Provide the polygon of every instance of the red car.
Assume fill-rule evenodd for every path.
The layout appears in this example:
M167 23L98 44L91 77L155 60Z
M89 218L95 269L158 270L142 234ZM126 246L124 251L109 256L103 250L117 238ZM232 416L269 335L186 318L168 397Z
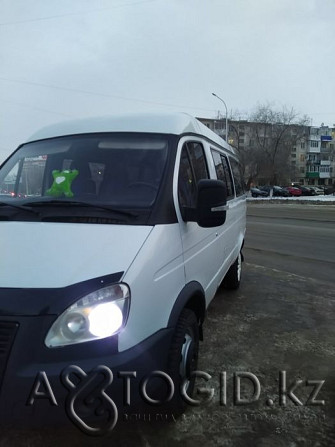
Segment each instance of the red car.
M291 186L289 186L285 188L290 194L292 196L300 196L302 195L302 191L299 188Z

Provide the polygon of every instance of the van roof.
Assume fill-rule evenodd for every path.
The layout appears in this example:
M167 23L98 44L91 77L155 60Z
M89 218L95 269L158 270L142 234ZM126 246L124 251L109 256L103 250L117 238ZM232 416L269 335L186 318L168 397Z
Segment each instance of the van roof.
M71 135L91 133L112 132L134 132L157 133L181 135L182 134L198 134L206 137L219 145L224 147L234 153L234 151L224 140L194 117L186 113L138 113L134 114L115 115L72 120L61 122L42 128L32 135L27 141L28 142L49 138Z

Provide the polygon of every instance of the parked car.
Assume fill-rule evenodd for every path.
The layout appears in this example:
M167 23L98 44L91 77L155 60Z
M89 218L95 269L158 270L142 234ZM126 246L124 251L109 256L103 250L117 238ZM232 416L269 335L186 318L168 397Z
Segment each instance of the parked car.
M308 186L308 188L313 190L315 193L315 195L324 195L324 189L317 186Z
M266 197L270 194L268 192L255 187L251 187L250 190L252 197Z
M330 186L326 186L324 189L324 194L327 195L334 194L335 192L335 186L329 185Z
M300 185L296 187L300 189L303 196L309 196L316 195L315 191L309 187Z
M279 186L274 186L273 189L273 195L278 196L284 197L288 197L290 195L288 191L284 188Z
M272 188L273 190L273 196L278 197L288 197L290 194L283 188L279 186L274 186L266 185L259 188L263 191L266 191L270 196L270 192Z
M286 189L288 191L291 196L300 196L302 195L302 191L299 188L291 186L288 186L283 189Z

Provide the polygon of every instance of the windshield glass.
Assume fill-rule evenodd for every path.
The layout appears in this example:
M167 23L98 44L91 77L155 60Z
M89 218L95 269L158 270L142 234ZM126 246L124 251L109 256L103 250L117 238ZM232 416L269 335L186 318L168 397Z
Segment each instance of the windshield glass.
M152 134L95 134L64 137L30 143L22 146L2 167L0 171L0 202L11 204L28 204L32 207L36 201L40 207L45 202L73 201L108 205L115 208L134 209L148 209L153 206L160 186L167 157L168 140L163 136Z

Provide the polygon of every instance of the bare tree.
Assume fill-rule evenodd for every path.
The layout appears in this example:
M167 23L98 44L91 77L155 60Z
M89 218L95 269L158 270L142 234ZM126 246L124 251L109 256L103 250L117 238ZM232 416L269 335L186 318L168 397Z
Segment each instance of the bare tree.
M269 104L265 105L259 105L251 115L249 122L250 124L249 129L250 147L246 149L248 153L250 175L254 175L263 181L273 185L286 182L290 174L291 169L290 158L292 147L296 145L298 141L302 139L306 132L306 127L309 122L309 118L305 116L300 118L293 108L284 107L280 110L275 109Z

